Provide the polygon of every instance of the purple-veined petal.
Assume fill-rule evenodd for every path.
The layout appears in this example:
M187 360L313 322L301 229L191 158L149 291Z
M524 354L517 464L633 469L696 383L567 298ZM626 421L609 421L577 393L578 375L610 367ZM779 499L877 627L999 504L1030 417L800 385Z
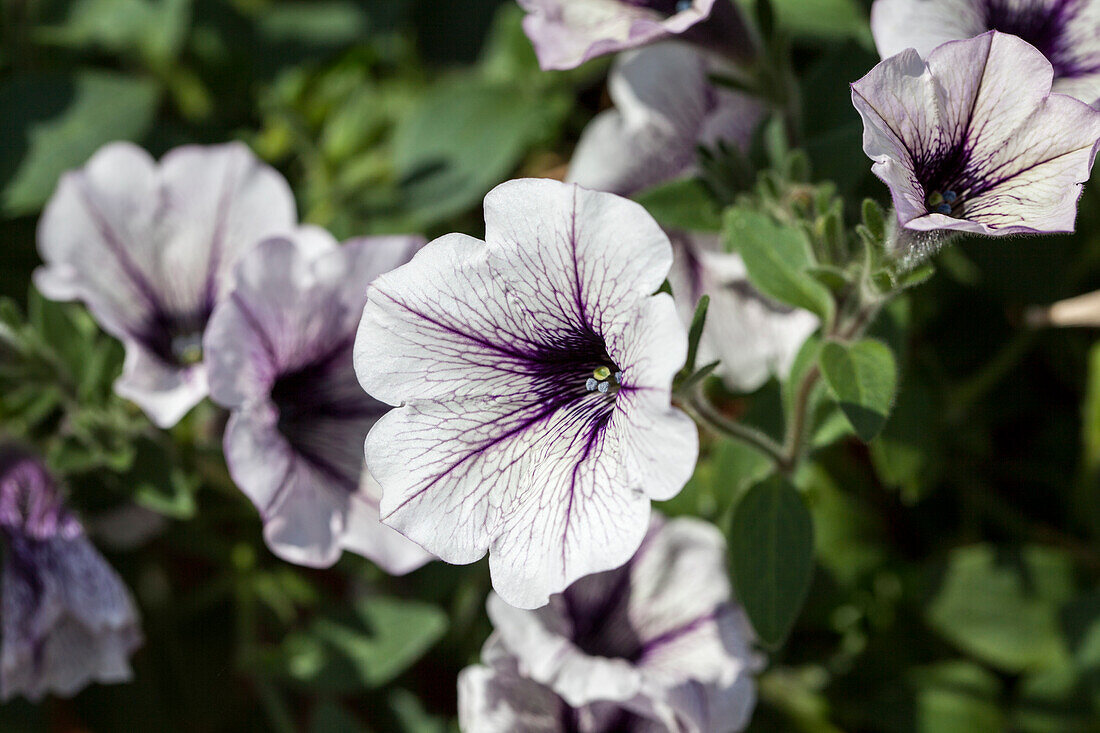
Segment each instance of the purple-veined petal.
M352 343L370 280L407 260L423 240L411 236L355 239L341 247L324 231L304 227L294 239L278 238L265 241L240 261L235 289L212 315L205 340L213 400L233 410L225 433L225 453L232 478L257 507L264 520L264 538L275 553L297 564L323 567L333 564L345 549L364 554L392 574L411 571L431 558L426 552L378 521L378 488L363 467L362 442L372 423L386 409L359 389L352 362Z
M865 122L864 149L875 162L872 170L890 187L900 222L912 230L948 229L992 235L1068 231L1073 229L1077 202L1100 145L1100 113L1066 95L1050 94L1051 66L1033 47L1015 37L993 32L965 41L949 42L930 54L926 65L912 49L880 63L871 73L853 85L853 101Z
M509 602L533 608L582 575L622 564L630 557L644 533L650 498L673 496L689 477L698 446L694 424L670 407L670 385L686 354L686 336L668 296L651 296L664 279L672 257L667 238L640 206L617 197L551 181L519 180L498 187L486 197L486 244L462 235L448 235L428 245L409 264L378 279L372 287L356 343L356 369L364 390L389 404L401 405L376 422L366 441L368 467L383 488L382 520L448 562L469 563L489 552L494 586ZM587 387L595 370L606 375L602 391Z
M294 199L283 177L258 161L246 147L236 143L211 147L185 146L167 153L158 164L140 148L127 143L113 143L99 150L82 169L64 175L43 214L38 231L39 250L46 264L36 272L35 282L46 297L61 300L82 299L103 328L124 342L127 350L126 370L118 385L119 392L138 403L160 427L169 427L205 395L205 377L198 350L207 318L232 281L232 268L239 256L268 235L291 231L296 223Z
M763 114L763 108L748 96L712 86L708 76L714 64L706 56L686 45L675 43L661 43L648 48L624 54L617 58L608 83L615 108L598 114L585 130L573 155L567 179L589 188L627 195L686 173L694 166L699 144L714 145L719 139L745 148Z
M912 47L925 59L939 46L949 41L969 39L991 30L1018 36L1044 54L1053 66L1055 92L1067 94L1090 104L1100 96L1100 2L1093 0L876 0L871 13L871 26L880 55L885 59Z
M724 540L714 527L694 519L665 520L656 514L636 555L623 567L580 579L542 608L525 610L511 606L498 595L491 595L486 605L495 630L483 652L483 661L491 667L538 683L555 692L576 714L597 715L610 706L677 731L728 731L744 727L755 702L755 688L752 677L762 663L751 647L751 632L742 611L730 602L730 586L726 575Z
M533 43L542 69L569 69L593 58L653 42L685 31L709 17L716 0L692 0L681 4L671 0L648 3L619 0L520 0L520 5L528 14L524 21L524 29Z

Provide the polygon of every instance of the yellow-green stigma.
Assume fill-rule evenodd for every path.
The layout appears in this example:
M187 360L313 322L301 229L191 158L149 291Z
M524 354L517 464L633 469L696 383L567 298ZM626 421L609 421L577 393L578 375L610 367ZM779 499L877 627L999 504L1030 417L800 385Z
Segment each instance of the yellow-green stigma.
M601 381L605 380L611 376L611 371L608 367L604 366L600 366L594 370L593 375L597 381Z

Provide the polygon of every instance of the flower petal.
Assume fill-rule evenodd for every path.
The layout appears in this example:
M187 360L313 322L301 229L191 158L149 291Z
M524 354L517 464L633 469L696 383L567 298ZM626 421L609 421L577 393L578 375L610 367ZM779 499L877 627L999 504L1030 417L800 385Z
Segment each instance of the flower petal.
M695 0L685 9L667 17L653 10L622 0L520 0L520 5L528 14L523 23L525 31L533 43L542 69L570 69L599 56L646 44L674 34L682 33L709 16L716 0Z
M885 59L913 47L921 57L926 57L937 47L948 41L967 39L989 30L980 11L980 4L967 0L876 0L871 9L871 27L875 43L880 56Z
M128 352L145 351L149 359L130 358L132 373L119 385L140 400L147 390L180 388L163 374L138 375L155 358L165 363L164 369L180 368L173 357L177 337L197 341L213 304L227 291L236 258L266 236L292 230L296 217L293 197L284 179L239 143L210 147L186 146L167 153L158 165L139 147L117 142L99 150L83 169L65 174L39 222L38 242L45 266L36 273L36 283L47 298L83 300L104 329L124 341ZM166 426L178 420L183 399L149 396L141 403L159 425Z
M758 389L772 376L785 377L802 344L818 327L819 319L809 312L780 305L760 294L749 282L744 264L739 255L723 252L717 235L675 232L670 235L674 245L675 259L669 278L682 322L690 325L698 301L704 294L710 297L706 324L700 341L696 364L701 365L720 359L716 373L731 389L748 392Z

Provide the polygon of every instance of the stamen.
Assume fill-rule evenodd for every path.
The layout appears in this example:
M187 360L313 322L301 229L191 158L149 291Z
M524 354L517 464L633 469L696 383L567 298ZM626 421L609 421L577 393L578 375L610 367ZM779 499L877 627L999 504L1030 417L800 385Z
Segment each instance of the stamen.
M616 384L622 384L623 371L616 371L613 376Z
M935 208L936 213L938 213L946 215L950 215L952 210L950 205L946 203L943 203Z
M602 394L607 394L609 390L610 386L608 382L604 381L603 382L599 382L597 387L598 391Z
M948 190L943 193L943 199L949 204L954 204L958 197L956 193L952 190Z
M187 366L195 364L202 361L202 334L187 334L173 337L171 343L171 351L181 365Z
M589 377L585 384L586 390L590 392L596 391L600 383L596 379Z
M689 10L694 6L692 0L679 0L675 7L677 13L683 12Z

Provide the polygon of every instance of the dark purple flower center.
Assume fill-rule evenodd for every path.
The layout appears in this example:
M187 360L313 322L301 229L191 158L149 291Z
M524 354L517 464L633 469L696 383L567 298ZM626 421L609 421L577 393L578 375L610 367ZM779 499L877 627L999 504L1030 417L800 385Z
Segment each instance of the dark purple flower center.
M937 213L961 219L966 218L967 202L996 184L975 163L965 140L943 151L934 151L914 159L915 175L925 194L926 213Z
M570 587L563 593L565 609L572 626L571 640L577 647L590 656L623 659L632 663L639 661L645 649L641 639L629 623L625 608L629 598L631 562L622 568L586 578Z
M347 339L304 365L279 376L271 388L271 399L279 412L278 429L297 454L325 476L349 491L357 490L362 467L362 444L371 423L385 411L386 407L369 396L357 385L352 359L353 339Z
M560 715L562 733L631 733L637 730L653 729L652 721L646 721L639 716L623 708L605 711L602 719L589 723L584 722L582 711L571 707L562 699Z
M573 407L581 403L594 405L597 416L610 415L614 400L623 383L623 373L608 354L603 339L590 328L574 333L552 336L547 344L534 349L525 359L524 371L534 377L536 382L536 402L554 410Z
M691 0L623 0L626 4L646 8L665 16L671 16L690 9L694 6Z
M985 0L982 11L986 28L1018 36L1038 49L1052 64L1056 78L1075 77L1100 72L1100 57L1082 58L1068 30L1069 24L1082 9L1087 0L1057 0L1053 2L1009 0Z
M165 364L182 367L197 363L202 360L202 336L212 311L212 306L205 306L198 311L188 314L172 314L159 307L134 336L151 352Z

